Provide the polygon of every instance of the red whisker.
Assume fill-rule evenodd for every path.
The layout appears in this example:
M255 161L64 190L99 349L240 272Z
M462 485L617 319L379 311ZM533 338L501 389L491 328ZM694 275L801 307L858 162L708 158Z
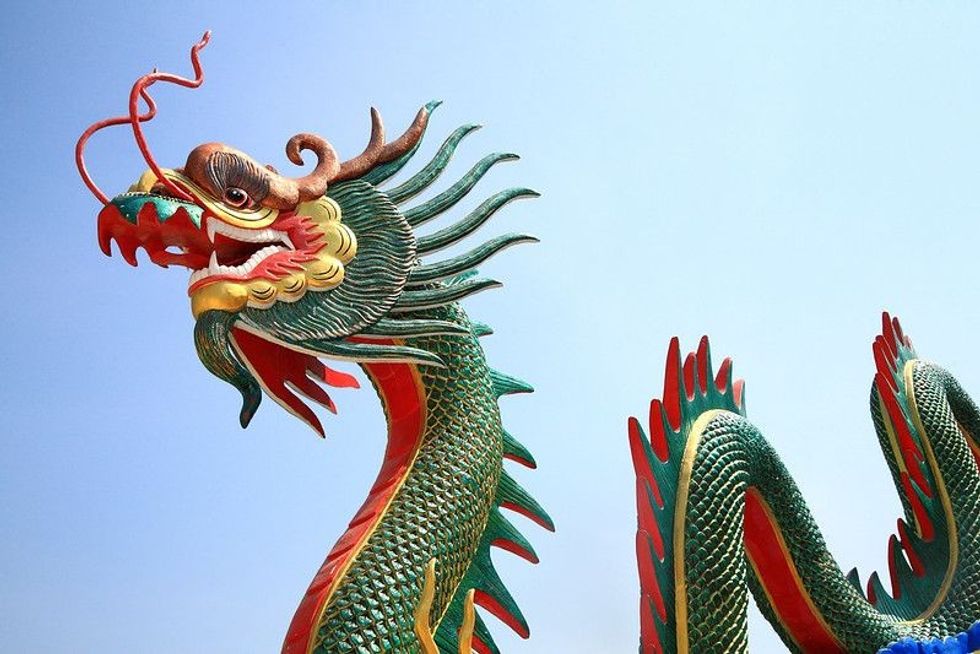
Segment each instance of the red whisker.
M128 115L105 119L95 123L85 130L76 143L75 152L76 166L86 186L103 205L108 204L110 200L95 183L88 171L84 159L84 149L92 135L105 128L118 125L131 124L140 150L148 164L159 180L179 199L193 200L187 193L165 178L150 152L140 125L156 116L156 105L146 89L157 81L169 82L190 88L198 88L204 81L203 71L199 59L199 51L206 46L210 38L210 31L207 31L199 42L191 48L191 60L195 76L193 80L167 73L160 73L155 69L149 74L138 79L131 90ZM140 97L147 103L146 113L140 114L138 108Z

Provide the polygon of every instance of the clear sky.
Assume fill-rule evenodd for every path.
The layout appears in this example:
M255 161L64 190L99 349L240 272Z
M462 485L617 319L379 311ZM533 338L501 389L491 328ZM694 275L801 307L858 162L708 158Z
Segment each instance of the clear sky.
M496 559L531 624L532 640L524 643L488 619L505 652L634 652L638 632L633 490L624 423L660 392L666 342L676 333L690 349L703 332L712 335L715 356L732 355L747 384L748 409L797 480L842 568L885 569L886 540L900 511L867 412L873 368L870 347L883 308L898 314L924 357L941 362L980 396L979 306L975 279L980 153L980 6L953 2L562 3L556 2L316 2L178 2L20 3L6 7L0 27L0 121L5 244L0 269L2 383L0 387L0 650L7 652L275 652L306 584L370 486L383 451L383 419L370 391L335 393L341 416L327 418L325 443L267 399L247 432L238 428L236 391L209 375L195 358L184 270L135 269L100 254L95 235L96 202L78 180L72 160L73 141L90 122L123 112L132 80L155 66L187 74L187 48L209 27L215 36L203 56L208 81L199 91L159 88L160 117L146 129L161 164L180 165L193 145L219 139L284 168L283 144L296 131L318 131L349 156L368 138L368 106L378 105L394 133L429 99L443 99L421 153L426 154L459 123L480 122L487 127L466 141L444 183L492 150L513 150L525 157L492 172L457 214L504 186L531 185L543 198L510 206L481 235L528 230L543 242L506 252L484 268L507 286L468 301L469 313L497 330L485 343L492 365L532 381L538 392L504 401L505 424L538 456L539 470L514 473L556 518L557 535L524 524L543 561L535 568L505 553ZM95 177L110 194L124 190L145 168L126 129L96 137L88 154ZM750 630L754 652L778 651L778 640L756 614Z

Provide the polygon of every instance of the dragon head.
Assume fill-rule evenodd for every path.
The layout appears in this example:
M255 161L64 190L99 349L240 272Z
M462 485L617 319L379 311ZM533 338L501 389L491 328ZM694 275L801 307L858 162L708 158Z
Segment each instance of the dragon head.
M188 287L199 357L212 373L236 386L243 393L242 426L250 422L264 391L323 434L318 419L293 391L297 391L334 410L333 402L312 378L332 386L357 386L354 377L326 368L318 359L324 355L360 361L391 359L398 353L399 345L376 334L372 344L357 343L357 337L377 323L398 300L417 261L416 242L409 224L391 201L367 181L367 174L387 166L393 171L414 152L424 132L433 103L422 108L405 134L387 144L379 112L371 109L372 131L364 153L342 163L331 145L317 134L299 133L288 140L285 151L290 161L301 166L303 150L314 153L317 163L310 173L294 179L225 144L207 143L193 148L182 168L160 168L150 151L141 125L155 116L157 106L147 90L158 81L196 88L204 81L198 53L209 41L209 32L191 50L194 79L155 71L138 79L131 90L128 115L97 122L82 134L76 147L76 161L85 184L104 205L97 220L100 248L109 256L113 240L125 261L137 266L136 251L142 247L151 261L162 266L179 265L192 270ZM92 180L82 157L87 140L96 132L111 125L131 125L138 146L149 167L126 192L109 199Z

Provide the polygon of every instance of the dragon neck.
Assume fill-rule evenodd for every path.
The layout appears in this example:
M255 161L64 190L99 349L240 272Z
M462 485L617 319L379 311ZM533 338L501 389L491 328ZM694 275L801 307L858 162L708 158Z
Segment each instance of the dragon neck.
M439 354L446 367L421 366L409 363L362 363L379 396L388 422L388 441L380 472L364 503L317 573L292 621L283 649L290 654L332 651L387 649L394 643L410 644L414 639L414 612L420 599L425 568L433 557L437 562L437 586L431 614L436 625L452 600L475 555L487 525L502 470L502 435L499 412L483 353L474 335L411 338L409 345ZM470 325L461 309L453 305L439 310L439 318ZM374 626L364 630L365 620Z

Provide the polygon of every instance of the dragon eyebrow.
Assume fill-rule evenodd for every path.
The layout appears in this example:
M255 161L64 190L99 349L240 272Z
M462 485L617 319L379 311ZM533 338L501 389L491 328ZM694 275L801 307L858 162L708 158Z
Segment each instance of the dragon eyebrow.
M217 151L208 158L205 168L205 172L214 191L219 194L224 190L230 187L238 187L247 192L252 199L260 202L268 195L270 187L268 172L246 157L232 152Z

